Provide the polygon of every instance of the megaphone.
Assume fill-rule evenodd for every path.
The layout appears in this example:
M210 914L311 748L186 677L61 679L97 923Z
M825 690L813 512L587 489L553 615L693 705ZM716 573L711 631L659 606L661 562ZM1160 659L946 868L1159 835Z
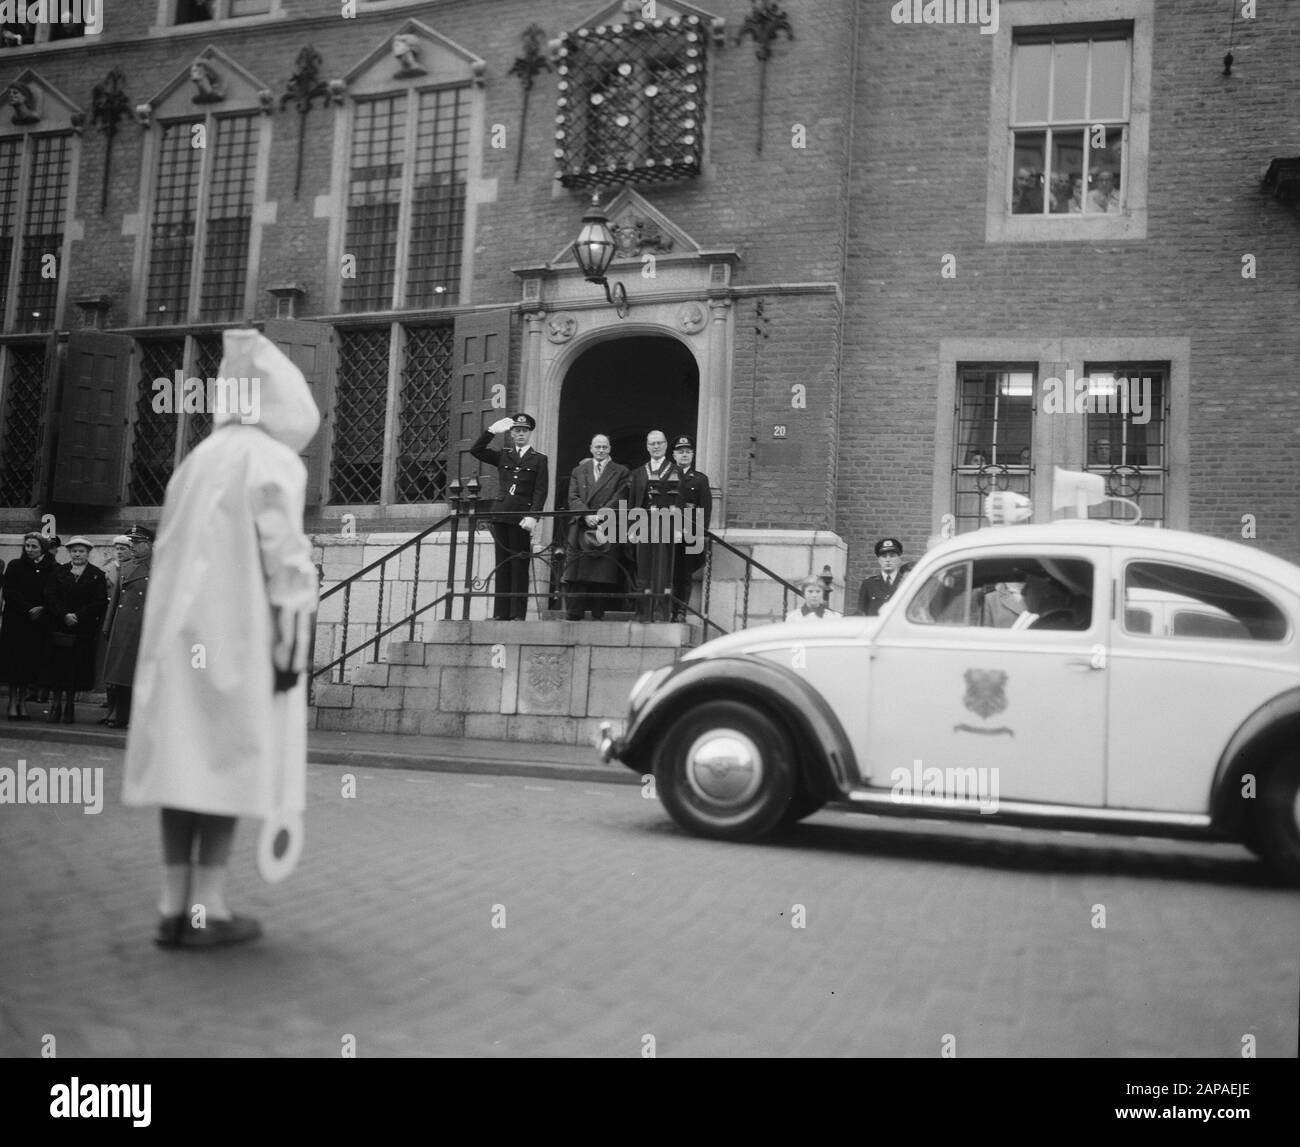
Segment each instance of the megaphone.
M1009 525L1022 523L1028 521L1032 513L1032 502L1027 496L1013 491L1004 490L991 492L985 497L984 508L985 516L991 525Z
M1073 505L1078 519L1088 520L1088 507L1110 501L1119 502L1132 507L1137 517L1124 520L1122 524L1136 525L1143 515L1137 503L1127 498L1107 496L1104 474L1072 471L1054 465L1053 470L1052 505L1054 514Z

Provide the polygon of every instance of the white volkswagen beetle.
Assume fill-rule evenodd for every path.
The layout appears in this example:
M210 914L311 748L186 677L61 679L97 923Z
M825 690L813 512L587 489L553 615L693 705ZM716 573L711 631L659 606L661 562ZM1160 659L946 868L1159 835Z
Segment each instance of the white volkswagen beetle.
M1292 880L1300 880L1300 567L1242 544L1181 532L1076 520L986 528L942 543L925 554L879 617L770 625L722 637L641 678L632 691L625 734L603 730L602 756L655 776L657 795L676 822L701 835L744 841L806 816L830 801L868 812L1242 841Z

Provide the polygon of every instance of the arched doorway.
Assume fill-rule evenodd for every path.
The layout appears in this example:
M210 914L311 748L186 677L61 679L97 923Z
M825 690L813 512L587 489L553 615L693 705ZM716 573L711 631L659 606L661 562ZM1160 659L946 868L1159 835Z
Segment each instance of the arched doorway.
M580 354L566 373L561 391L556 456L556 508L566 506L568 479L574 467L588 455L591 436L600 432L610 436L613 460L631 468L646 462L645 437L651 429L661 429L670 439L678 433L697 434L699 391L699 371L694 354L678 340L669 336L633 335L597 343Z

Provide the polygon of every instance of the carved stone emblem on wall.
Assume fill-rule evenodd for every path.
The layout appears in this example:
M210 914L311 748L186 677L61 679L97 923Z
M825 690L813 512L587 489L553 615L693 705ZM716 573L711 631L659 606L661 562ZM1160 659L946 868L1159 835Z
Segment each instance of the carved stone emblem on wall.
M575 335L577 327L577 319L571 314L559 313L547 317L545 330L546 336L549 341L556 344L567 342Z
M616 246L616 256L622 258L635 258L648 251L655 254L671 252L673 245L672 240L664 236L655 222L629 216L610 224Z
M405 78L427 74L426 70L419 62L420 45L418 37L410 33L400 33L394 36L392 43L392 54L399 64L399 68L394 78Z
M41 117L41 93L35 86L16 79L9 85L6 95L12 111L12 122L16 125L29 125L39 122Z
M550 700L555 698L565 683L565 654L558 652L539 652L534 653L530 659L528 669L528 683L532 692L541 700Z
M190 67L189 77L195 88L195 93L191 102L201 104L222 102L226 97L223 81L211 64L204 60L195 60Z
M679 325L684 332L692 334L696 333L703 329L706 321L706 315L704 309L698 303L690 302L679 307L677 316Z

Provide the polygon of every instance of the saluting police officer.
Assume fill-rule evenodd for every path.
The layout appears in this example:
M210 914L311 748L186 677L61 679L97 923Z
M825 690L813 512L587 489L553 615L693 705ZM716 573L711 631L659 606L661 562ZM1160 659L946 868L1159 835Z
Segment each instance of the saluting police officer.
M537 421L529 414L519 413L493 422L476 441L470 452L473 457L498 468L499 488L494 508L495 520L491 523L496 555L494 618L498 620L524 620L527 611L532 533L539 522L535 515L544 509L549 491L549 466L547 457L533 448L529 443ZM512 442L509 448L499 451L489 445L494 436L508 431Z
M859 597L859 612L870 617L877 616L882 606L891 599L901 581L912 568L911 563L903 564L901 560L902 546L899 539L889 537L878 540L873 549L879 561L880 573L867 577L861 585Z

